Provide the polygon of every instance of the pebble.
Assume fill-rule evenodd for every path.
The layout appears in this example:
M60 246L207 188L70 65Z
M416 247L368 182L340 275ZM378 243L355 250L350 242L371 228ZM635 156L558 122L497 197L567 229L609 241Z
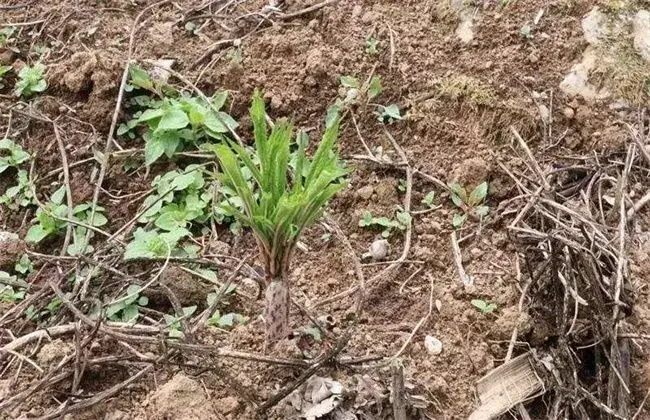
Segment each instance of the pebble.
M369 200L374 192L374 189L372 185L367 185L358 189L355 194L358 197L364 200Z
M385 259L388 254L390 246L387 240L383 239L381 240L376 240L371 244L370 249L370 255L374 261L379 261Z
M433 336L427 335L425 338L424 343L425 347L430 354L435 355L439 355L441 354L443 349L443 345L441 341Z
M569 107L565 107L564 110L564 116L568 119L570 120L574 118L575 114L575 112L573 108Z

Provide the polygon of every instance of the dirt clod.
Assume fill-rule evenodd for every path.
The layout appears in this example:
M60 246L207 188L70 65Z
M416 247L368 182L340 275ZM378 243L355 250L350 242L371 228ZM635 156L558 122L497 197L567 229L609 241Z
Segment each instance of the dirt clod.
M482 157L472 157L461 162L453 169L451 181L456 182L469 189L473 188L482 182L487 180L489 169L487 162Z
M4 231L0 231L0 269L6 269L13 266L19 259L21 255L25 252L26 244L23 240L19 239L19 236L13 233Z
M74 352L74 347L69 342L65 342L60 339L44 344L36 357L37 362L44 368L54 365L59 362L63 358L71 354Z
M165 269L160 278L160 282L165 285L171 290L182 305L187 306L204 302L208 293L212 290L210 286L205 284L199 279L194 277L190 274L175 266L172 266Z
M182 373L178 373L170 380L152 393L149 398L149 406L154 418L161 418L172 420L196 420L210 418L217 418L217 414L211 401L209 400L199 382L186 376Z

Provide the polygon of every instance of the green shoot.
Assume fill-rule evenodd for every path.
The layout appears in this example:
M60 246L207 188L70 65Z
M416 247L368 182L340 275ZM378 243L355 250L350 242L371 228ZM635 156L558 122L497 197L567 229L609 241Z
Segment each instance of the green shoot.
M26 162L30 157L29 153L25 152L20 145L7 138L0 140L0 174L9 168L17 168L22 163Z
M365 41L365 53L368 55L373 56L378 54L378 40L373 36L368 36Z
M8 72L12 70L12 66L0 65L0 89L2 89L6 86L5 85L2 80L4 75L8 73Z
M479 299L473 299L475 300L471 300L471 304L476 307L479 311L485 314L491 313L495 310L497 309L497 305L494 303L489 303L483 300Z
M405 212L397 211L395 220L384 216L378 217L374 217L370 211L365 211L363 217L359 222L359 226L362 227L374 228L376 227L382 230L381 234L383 238L389 238L393 230L393 229L404 230L410 225L412 218L410 214Z
M434 206L433 201L434 203L434 192L432 191L428 193L427 193L423 199L422 199L421 203L426 205L429 209L433 208Z
M487 181L480 184L468 195L467 190L463 187L456 183L450 184L452 202L463 212L461 213L455 213L453 217L453 226L457 228L461 227L467 219L469 213L480 220L489 213L489 207L483 204L484 201L487 196L488 188Z
M42 92L46 90L47 84L43 77L45 70L45 66L41 63L37 63L32 66L26 66L21 69L18 74L19 79L15 87L15 92L16 96L21 96L28 97L33 95L33 94Z
M145 296L140 296L141 286L134 284L127 288L125 296L116 300L108 305L105 310L106 312L106 316L109 320L127 323L135 323L139 316L139 307L145 307L148 303L148 298Z
M223 174L221 179L224 185L234 190L242 201L242 210L231 207L231 212L243 225L252 229L257 242L261 258L264 264L266 279L268 284L265 317L268 338L274 342L287 334L288 324L289 294L288 287L288 271L295 246L304 229L310 226L319 219L327 202L348 183L343 179L349 172L342 164L336 152L336 146L340 118L336 112L328 116L324 135L312 159L306 156L306 134L298 134L298 148L294 171L290 165L292 126L286 119L277 121L269 135L265 118L265 106L260 93L255 91L250 115L254 126L255 150L252 156L249 151L235 143L217 146L216 150ZM252 174L253 184L247 182L244 168Z

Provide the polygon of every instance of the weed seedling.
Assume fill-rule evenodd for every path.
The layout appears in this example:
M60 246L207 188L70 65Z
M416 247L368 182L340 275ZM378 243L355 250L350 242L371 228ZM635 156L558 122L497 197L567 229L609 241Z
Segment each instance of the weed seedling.
M168 332L170 338L183 338L182 325L181 321L189 317L196 311L197 307L196 305L188 307L183 307L182 310L183 314L181 317L177 317L166 314L163 315Z
M254 128L255 150L252 157L247 150L235 143L217 146L217 154L222 170L222 182L236 192L243 204L243 210L231 208L232 213L243 225L252 229L265 270L266 290L264 318L267 330L267 339L272 342L286 337L289 327L289 268L295 247L304 229L315 223L320 217L327 202L348 183L343 179L349 172L339 159L336 147L340 117L336 108L328 113L324 135L312 159L306 156L306 141L298 141L298 146L295 169L290 167L292 126L286 119L277 121L269 135L265 118L265 106L260 93L256 90L250 112ZM253 184L247 182L244 169L252 174ZM305 135L300 134L297 139L305 139Z
M0 28L0 48L8 48L13 51L17 53L20 51L16 48L11 46L15 41L12 35L16 32L16 27L9 26L7 27Z
M118 321L128 323L135 323L139 316L139 307L145 307L148 303L148 297L140 295L141 286L134 284L128 287L126 291L126 295L109 304L105 309L107 318L112 321Z
M378 40L373 36L368 36L365 41L365 53L368 55L373 56L378 54Z
M395 103L387 106L383 106L379 105L379 110L377 113L379 122L387 122L390 124L396 121L404 119L401 115L399 107Z
M28 97L33 95L33 94L42 92L46 90L47 84L43 77L45 70L45 66L41 63L37 63L32 66L26 66L19 71L18 76L19 79L15 87L15 92L16 96Z
M359 222L359 227L378 228L382 230L381 236L384 238L388 238L394 229L405 230L411 222L412 218L410 214L405 212L397 211L394 220L384 216L378 217L374 217L370 211L365 211L363 217Z
M422 199L421 203L425 205L430 209L434 207L434 203L433 205L434 199L434 192L432 191L428 193L427 193L423 199Z
M0 174L9 168L17 168L22 163L26 162L30 157L30 155L22 149L22 147L6 137L0 141Z
M533 38L531 25L527 23L523 25L520 31L521 36L526 40L529 41Z
M5 86L3 79L4 75L8 73L8 72L12 70L12 66L0 65L0 89L3 89Z
M475 300L471 300L471 304L475 307L481 312L485 314L493 313L497 308L497 305L494 303L489 303L483 300L479 299L473 299Z
M488 206L482 204L487 196L488 186L487 182L484 182L479 185L468 195L465 188L456 183L450 184L452 202L463 212L461 213L455 213L453 217L453 226L457 228L461 227L467 219L469 213L470 214L480 219L488 214L489 210Z

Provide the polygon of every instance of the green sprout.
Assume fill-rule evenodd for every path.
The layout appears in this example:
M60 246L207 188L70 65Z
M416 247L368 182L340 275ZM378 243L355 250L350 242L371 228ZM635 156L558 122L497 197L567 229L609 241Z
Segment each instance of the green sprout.
M487 196L488 188L487 181L480 184L468 195L467 190L455 182L450 185L452 202L463 212L459 213L455 213L453 217L453 226L457 228L461 227L465 222L469 214L473 215L480 220L483 217L489 213L489 207L483 204L482 204Z
M242 201L243 209L231 208L231 212L243 225L252 229L264 265L267 286L264 318L268 341L276 341L285 337L289 327L289 295L288 272L294 249L303 230L316 222L321 216L328 201L348 183L343 179L350 171L343 166L336 149L340 117L336 109L330 111L326 120L326 127L322 140L311 160L306 156L307 136L300 132L297 137L298 149L294 169L290 166L292 124L284 119L277 121L269 135L265 118L265 105L258 90L254 94L250 113L253 124L255 149L253 156L243 147L233 142L217 146L217 154L222 170L222 182L235 191ZM253 185L246 181L243 167L252 174Z
M34 95L32 94L43 92L47 87L47 83L43 77L45 70L45 66L41 63L37 63L32 66L26 66L21 69L18 74L19 79L15 87L15 92L16 96L21 96L28 97Z

